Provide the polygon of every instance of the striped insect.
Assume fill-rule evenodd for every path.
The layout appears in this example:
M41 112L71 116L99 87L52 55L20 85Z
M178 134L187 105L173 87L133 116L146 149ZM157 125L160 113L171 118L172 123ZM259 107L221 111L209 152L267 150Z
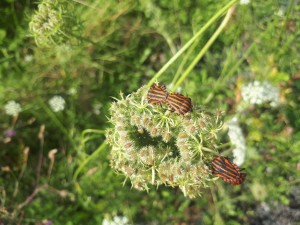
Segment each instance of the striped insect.
M160 105L161 105L165 102L168 97L168 91L167 93L166 88L164 85L158 86L160 85L153 84L150 88L147 94L147 99L149 104Z
M239 185L244 182L244 181L246 177L246 173L244 173L240 172L244 169L240 169L237 165L232 162L231 163L227 157L218 156L217 158L213 159L212 164L212 174L219 177L229 184L230 182L232 186L237 185Z
M185 114L192 111L192 104L191 99L181 94L177 93L171 93L173 94L169 94L166 100L168 106L170 107L171 111L175 112L175 113L184 115Z

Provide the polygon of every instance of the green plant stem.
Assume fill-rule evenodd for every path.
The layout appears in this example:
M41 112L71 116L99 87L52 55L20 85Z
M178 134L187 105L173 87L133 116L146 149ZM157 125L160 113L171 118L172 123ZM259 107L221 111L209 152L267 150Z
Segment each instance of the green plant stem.
M212 24L221 16L233 5L238 1L236 0L232 0L215 14L196 34L174 55L162 68L158 71L148 83L148 86L150 86L161 76L176 59L182 55L184 51L188 49L196 39L200 37L211 25Z
M184 67L188 61L188 60L190 57L193 51L196 47L198 44L200 40L200 38L196 40L188 50L188 51L185 55L179 66L175 75L173 78L172 82L170 83L174 84L175 84L175 83L178 79L180 75L181 74Z
M87 134L91 133L100 134L105 134L105 130L90 129L85 129L82 133L82 137L86 135Z
M98 139L100 137L98 136L92 136L84 137L88 134L105 134L105 130L89 129L85 129L81 134L81 146L84 146L86 142L87 142L94 139Z
M292 10L294 5L294 0L290 0L287 12L286 13L285 20L283 25L280 31L279 38L278 37L279 42L281 41L282 37L283 34L287 24Z
M236 62L234 66L232 66L230 70L226 74L227 77L229 77L233 76L236 71L244 61L247 56L248 58L248 56L256 45L256 44L254 41L247 49L244 53L242 57ZM223 71L220 73L224 75L225 74Z
M244 62L245 58L250 54L256 45L256 44L257 43L253 42L244 53L242 57L232 66L228 72L227 71L226 69L221 72L221 74L216 81L213 88L212 88L211 92L209 92L207 96L203 102L204 105L211 101L212 97L213 98L216 91L221 85L225 83L225 78L228 79L232 77L238 69L240 65ZM226 73L226 78L225 76Z
M73 181L76 181L79 174L88 162L89 162L93 159L106 147L106 143L104 141L92 154L88 156L89 157L85 159L76 170L73 176Z
M227 24L233 13L235 8L235 6L232 6L228 11L224 19L218 28L205 45L201 50L199 53L182 75L173 87L171 91L175 91L178 87L189 74L193 69L199 61L208 50L213 43L223 30Z

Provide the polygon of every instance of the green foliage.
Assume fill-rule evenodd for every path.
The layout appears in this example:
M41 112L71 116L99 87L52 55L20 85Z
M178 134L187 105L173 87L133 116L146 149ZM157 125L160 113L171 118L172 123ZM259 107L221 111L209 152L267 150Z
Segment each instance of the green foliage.
M112 169L114 153L105 141L105 130L112 126L108 121L109 110L113 101L112 96L118 96L121 90L127 96L149 82L168 60L180 50L228 1L190 1L177 0L135 1L131 0L51 1L4 0L1 4L0 35L0 150L0 223L9 224L101 224L104 218L111 220L116 216L126 216L132 224L201 224L245 224L254 219L261 203L272 205L284 204L288 206L292 200L289 196L291 187L299 190L300 127L299 80L299 52L300 18L298 1L252 1L246 5L238 4L227 25L186 78L180 84L181 93L190 97L195 108L225 111L225 122L236 115L245 137L247 147L244 167L247 174L246 182L239 186L231 187L220 179L209 183L210 188L204 189L201 198L190 199L183 196L179 189L162 186L144 192L134 190L124 174ZM195 41L160 77L160 82L168 84L181 77L219 26L223 18L218 18ZM271 106L268 101L261 104L250 104L242 98L243 87L250 82L266 80L280 90L280 100L276 106ZM219 153L231 157L234 146L228 144L227 130L223 129L218 135ZM177 121L177 134L181 128L183 118L168 113L168 118ZM147 105L147 109L155 110L158 115L164 115L166 109ZM48 103L55 96L60 96L64 101L54 101L54 106ZM10 105L10 114L7 109L10 100L20 104L20 108ZM154 144L165 143L159 136ZM204 161L209 169L210 154ZM175 142L169 144L176 149ZM147 143L152 138L148 134ZM113 117L112 124L117 122Z

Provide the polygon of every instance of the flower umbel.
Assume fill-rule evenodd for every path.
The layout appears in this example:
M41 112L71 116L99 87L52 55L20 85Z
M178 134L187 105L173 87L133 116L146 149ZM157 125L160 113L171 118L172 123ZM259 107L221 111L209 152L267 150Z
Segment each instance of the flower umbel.
M115 216L114 215L113 220L108 220L110 219L104 218L104 220L102 221L102 225L128 225L129 223L129 219L127 217Z
M253 82L243 86L241 90L241 93L243 100L251 104L262 104L269 101L271 106L275 106L279 101L279 89L271 84L267 81L262 82L262 83L258 81Z
M240 0L240 4L242 5L246 5L250 3L252 1L248 0Z
M7 115L14 116L18 115L19 113L19 111L20 113L22 109L20 104L12 100L10 101L9 101L5 104L4 108Z
M55 0L43 0L38 4L38 9L33 16L29 24L30 31L35 39L37 45L43 47L48 47L66 42L66 40L71 38L69 36L72 30L77 29L78 25L74 18L77 18L72 15L74 10L70 9L71 5L70 1L62 0L61 1Z
M61 96L57 96L57 95L53 97L48 101L48 102L50 106L51 109L55 112L63 111L65 107L65 101Z
M246 143L245 138L240 127L238 123L238 119L237 117L233 117L232 119L226 122L226 124L228 127L228 135L232 144L235 146L233 150L234 163L238 165L239 166L243 164L245 159L246 151Z
M122 173L131 180L133 187L140 190L148 190L150 184L155 185L160 185L164 184L168 186L178 187L183 191L184 195L193 198L201 194L201 188L207 187L209 182L211 173L209 167L212 157L217 151L212 147L216 145L217 139L216 135L222 127L223 123L218 114L209 114L203 111L195 110L184 115L179 115L170 111L164 107L148 104L146 97L149 88L145 86L125 98L123 97L112 104L110 110L111 115L110 122L114 126L106 131L107 142L112 146L110 157L111 166L118 171Z

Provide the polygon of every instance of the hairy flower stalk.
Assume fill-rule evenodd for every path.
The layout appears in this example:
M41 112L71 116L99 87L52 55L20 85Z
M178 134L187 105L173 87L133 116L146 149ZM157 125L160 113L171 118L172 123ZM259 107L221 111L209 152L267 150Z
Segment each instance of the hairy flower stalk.
M214 149L217 143L217 134L222 129L223 123L219 113L214 114L210 114L204 111L195 110L191 113L188 113L183 116L170 111L166 106L156 106L147 103L146 96L149 88L146 85L134 93L126 97L121 96L121 99L112 103L110 110L111 116L110 121L113 126L106 131L107 142L112 146L110 158L111 166L118 171L122 173L131 180L133 187L140 190L148 190L150 184L157 186L162 184L174 187L178 187L183 191L184 195L193 198L201 194L201 188L206 188L211 180L211 174L210 167L212 156L217 154L217 150Z

